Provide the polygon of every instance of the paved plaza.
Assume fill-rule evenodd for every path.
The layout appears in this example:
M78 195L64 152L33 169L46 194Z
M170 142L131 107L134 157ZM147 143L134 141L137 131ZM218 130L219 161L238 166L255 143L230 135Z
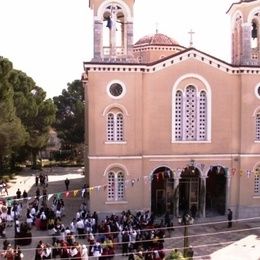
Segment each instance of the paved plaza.
M238 258L232 258L232 250L238 252L250 251L256 258L249 258L243 260L260 260L260 218L245 220L240 220L234 221L232 228L227 228L226 216L221 217L204 219L198 219L188 228L189 234L189 242L192 246L194 251L194 259L204 259L225 260L220 256L222 252L215 252L223 248L228 248L225 254L229 255L228 260L238 260ZM48 176L48 194L53 194L60 193L65 203L65 216L61 219L65 226L69 224L74 217L82 202L80 191L86 181L82 173L82 168L65 168L58 167L51 169L43 169ZM14 179L9 182L9 195L15 196L18 188L22 191L27 189L29 196L35 196L35 174L39 174L39 172L26 169ZM166 252L168 252L173 248L183 248L183 236L184 228L178 224L177 219L174 219L174 231L166 231L165 244ZM21 247L24 255L24 259L33 259L35 254L35 248L40 239L41 240L51 243L51 239L47 231L38 231L34 225L32 231L33 236L31 245ZM66 178L70 179L69 191L80 190L75 197L71 191L68 197L65 196L65 186L64 182ZM13 243L14 233L14 227L7 227L7 239ZM118 249L116 259L127 259L127 257L122 257ZM87 244L87 240L81 239L78 242ZM25 214L22 215L21 221L25 220ZM24 213L27 207L25 203L23 209ZM243 242L238 243L241 238ZM253 236L256 240L251 240ZM158 218L156 221L160 221ZM209 257L212 253L213 255Z

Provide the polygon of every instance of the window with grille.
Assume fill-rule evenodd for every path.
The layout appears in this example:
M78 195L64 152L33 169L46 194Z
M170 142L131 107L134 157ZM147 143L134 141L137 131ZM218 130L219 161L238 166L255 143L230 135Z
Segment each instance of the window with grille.
M109 112L107 116L107 141L112 142L119 142L124 140L124 118L122 113L117 111L118 112L114 111L115 112Z
M256 116L256 140L259 141L260 141L260 114L259 112Z
M260 195L260 176L259 172L260 174L260 169L258 168L255 175L254 184L254 193L258 195Z
M199 101L199 134L198 139L201 140L206 140L207 135L206 130L207 132L207 98L206 93L205 91L201 91Z
M178 140L182 140L182 135L183 137L182 131L183 117L182 113L183 99L182 93L181 91L177 91L176 93L175 104L175 139Z
M116 172L112 171L108 173L108 180L107 199L110 201L119 201L124 199L125 187L125 180L124 173L122 172Z
M207 93L203 90L198 93L195 87L190 85L185 88L184 92L177 90L175 95L174 112L174 139L177 141L205 141L208 137L207 132L208 122L207 118L208 116L207 112L208 106Z
M123 116L120 112L117 116L116 125L116 140L119 141L123 141Z
M196 90L194 86L188 86L186 89L186 95L185 114L185 132L186 140L196 140L196 96Z
M107 140L110 141L114 141L114 114L110 113L109 113L107 117Z
M109 172L108 175L108 190L107 188L108 195L107 193L108 200L113 200L115 197L115 174L113 172Z

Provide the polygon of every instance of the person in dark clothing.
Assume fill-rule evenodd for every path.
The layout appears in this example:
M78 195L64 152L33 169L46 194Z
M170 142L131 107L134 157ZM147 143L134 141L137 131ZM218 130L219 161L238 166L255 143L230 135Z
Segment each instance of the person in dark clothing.
M228 221L228 228L231 228L232 226L233 213L231 209L228 209L227 217Z
M17 246L15 249L14 253L15 255L14 256L14 260L22 260L22 259L24 256L20 248L20 247Z
M65 181L66 191L70 190L69 189L69 186L70 182L68 178L66 178Z
M40 195L40 191L39 186L36 190L36 198L39 199Z
M170 227L171 225L171 221L169 212L167 211L165 214L164 219L164 223L166 227Z
M194 203L191 207L190 211L191 213L191 217L195 219L197 214L197 208L195 204Z
M122 238L122 255L125 256L123 255L128 255L128 246L130 239L130 237L128 231L124 231Z
M19 199L21 198L21 192L19 188L18 189L16 193L16 198Z
M43 258L41 256L44 245L42 241L40 240L38 244L37 245L36 249L35 256L34 260L40 260Z
M23 195L22 195L25 200L28 196L28 194L25 189L23 192Z
M37 174L35 177L35 182L36 188L38 186L39 180L39 176Z

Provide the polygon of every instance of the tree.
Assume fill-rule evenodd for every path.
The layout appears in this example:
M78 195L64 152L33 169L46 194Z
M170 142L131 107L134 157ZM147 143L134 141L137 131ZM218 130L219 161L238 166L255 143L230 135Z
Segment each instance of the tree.
M66 91L64 88L61 95L53 98L55 104L57 108L56 117L56 121L54 125L55 128L58 133L58 137L62 140L63 146L71 147L73 149L79 145L84 143L84 131L85 127L84 120L84 89L80 80L75 80L71 83L68 83L68 87Z
M13 70L10 76L9 81L13 87L14 93L14 102L18 116L22 122L28 134L28 138L25 144L16 155L17 156L24 157L20 154L26 154L26 151L31 153L32 157L32 163L33 167L36 167L37 155L41 149L43 149L47 144L49 137L49 130L51 126L55 120L56 108L51 98L46 100L46 94L43 89L37 86L34 81L23 72L18 70Z
M14 94L12 86L9 82L9 78L11 73L13 69L12 63L7 59L0 58L0 112L1 110L0 117L0 170L3 170L4 162L4 157L10 157L14 153L16 148L20 147L22 145L26 142L28 136L26 133L25 129L20 120L16 115L16 110L14 104L13 98Z

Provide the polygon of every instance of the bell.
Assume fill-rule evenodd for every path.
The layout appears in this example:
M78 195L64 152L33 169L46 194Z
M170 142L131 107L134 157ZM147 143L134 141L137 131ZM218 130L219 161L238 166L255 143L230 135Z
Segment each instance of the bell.
M253 29L252 27L251 35L253 39L257 38L257 27L255 23L252 24Z

